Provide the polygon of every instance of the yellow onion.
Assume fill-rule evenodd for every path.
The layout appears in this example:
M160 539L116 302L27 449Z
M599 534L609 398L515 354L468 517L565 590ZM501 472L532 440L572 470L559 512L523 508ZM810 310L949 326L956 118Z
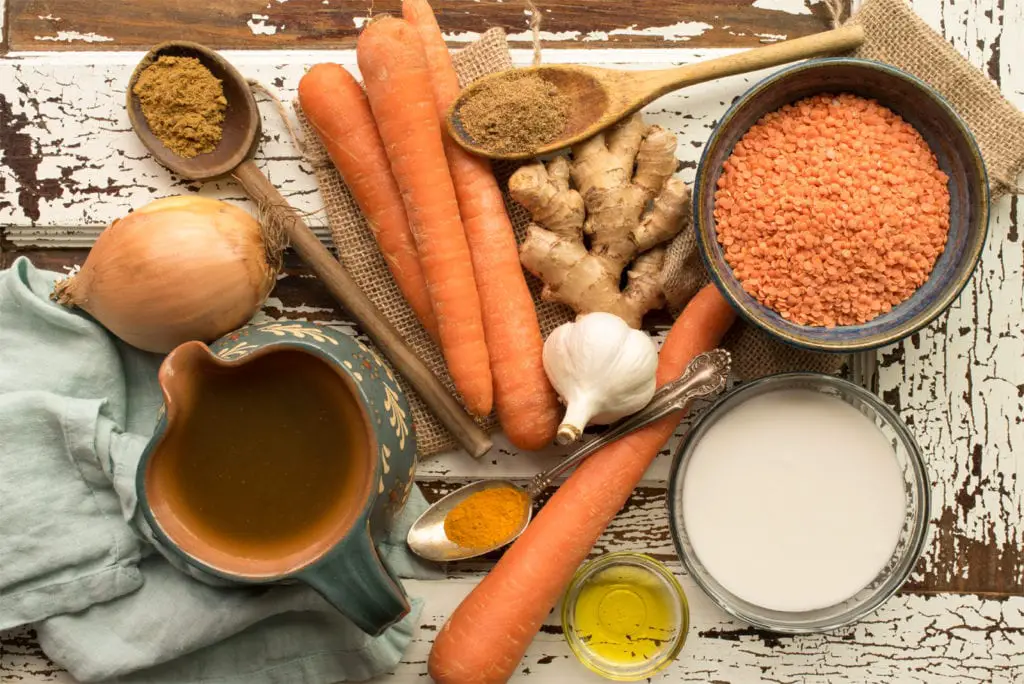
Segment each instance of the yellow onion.
M166 352L189 340L211 341L245 324L261 306L275 283L280 253L276 247L267 250L259 222L243 209L222 201L198 196L178 196L157 200L112 223L100 235L79 272L57 284L53 296L59 303L86 311L118 337L136 347L153 352Z

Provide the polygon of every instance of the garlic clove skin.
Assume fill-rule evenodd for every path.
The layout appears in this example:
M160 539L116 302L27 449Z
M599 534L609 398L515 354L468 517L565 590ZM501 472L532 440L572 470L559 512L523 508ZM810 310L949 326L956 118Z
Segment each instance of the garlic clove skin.
M558 432L557 440L561 445L577 441L588 424L608 424L638 411L649 403L655 391L658 355L654 342L646 333L632 328L621 318L612 314L596 312L581 316L577 320L558 327L548 337L543 348L543 364L548 377L559 396L567 404L567 411Z

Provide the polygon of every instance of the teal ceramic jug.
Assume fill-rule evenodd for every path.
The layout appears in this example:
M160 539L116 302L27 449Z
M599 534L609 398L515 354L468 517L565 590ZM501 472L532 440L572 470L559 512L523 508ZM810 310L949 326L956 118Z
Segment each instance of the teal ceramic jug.
M373 348L348 335L311 323L283 321L247 326L208 346L197 341L181 345L167 356L158 373L166 406L139 466L136 483L139 504L155 545L178 567L208 583L245 585L300 581L309 584L368 634L377 635L409 613L409 602L400 584L381 563L375 548L410 495L415 467L415 437L408 403L395 377ZM321 431L330 438L312 448L308 440ZM253 414L253 407L269 407L270 415ZM299 415L285 421L286 409L298 409Z

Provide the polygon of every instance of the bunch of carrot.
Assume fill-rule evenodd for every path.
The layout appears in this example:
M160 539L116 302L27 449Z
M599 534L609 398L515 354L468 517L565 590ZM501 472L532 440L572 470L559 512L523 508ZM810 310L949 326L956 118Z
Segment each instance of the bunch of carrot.
M357 42L357 59L366 90L343 68L335 64L317 64L303 78L299 87L300 104L371 227L396 283L426 330L438 341L453 381L468 410L484 416L495 407L505 434L519 448L536 449L551 443L560 417L557 398L541 365L543 341L500 190L487 161L468 154L448 137L442 122L448 106L459 94L458 78L428 0L404 0L403 19L383 17L368 23Z

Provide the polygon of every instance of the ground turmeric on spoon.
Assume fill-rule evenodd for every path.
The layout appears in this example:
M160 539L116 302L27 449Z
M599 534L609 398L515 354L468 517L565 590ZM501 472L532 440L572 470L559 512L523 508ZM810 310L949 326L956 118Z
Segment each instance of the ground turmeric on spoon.
M528 508L529 502L524 492L511 487L497 487L477 492L469 496L449 512L444 521L444 530L448 539L462 548L471 549L491 549L508 541L522 527Z

